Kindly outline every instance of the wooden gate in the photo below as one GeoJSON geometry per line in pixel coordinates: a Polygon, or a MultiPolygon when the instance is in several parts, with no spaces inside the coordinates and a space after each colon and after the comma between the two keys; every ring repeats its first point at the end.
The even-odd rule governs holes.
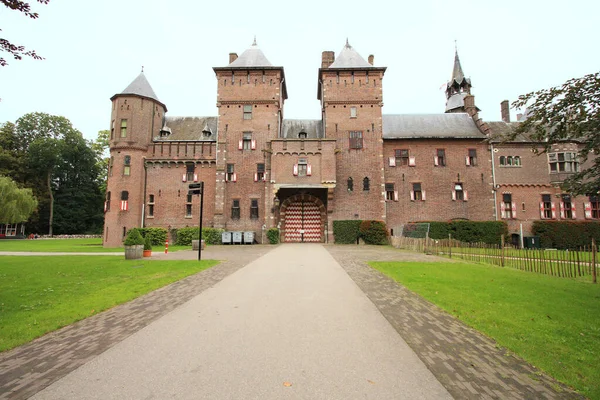
{"type": "Polygon", "coordinates": [[[321,242],[321,212],[320,208],[316,203],[307,201],[296,201],[288,204],[285,214],[285,242],[321,242]]]}

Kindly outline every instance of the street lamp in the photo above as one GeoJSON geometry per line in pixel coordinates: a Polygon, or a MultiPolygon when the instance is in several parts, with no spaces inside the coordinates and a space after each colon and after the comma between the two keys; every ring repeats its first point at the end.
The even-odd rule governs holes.
{"type": "Polygon", "coordinates": [[[204,181],[199,183],[193,183],[189,185],[188,195],[200,195],[200,208],[199,225],[198,260],[201,261],[202,239],[202,225],[203,203],[203,193],[204,181]]]}

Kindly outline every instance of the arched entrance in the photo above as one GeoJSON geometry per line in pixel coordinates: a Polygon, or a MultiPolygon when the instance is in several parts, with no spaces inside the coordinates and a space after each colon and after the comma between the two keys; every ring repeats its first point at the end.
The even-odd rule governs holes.
{"type": "Polygon", "coordinates": [[[288,198],[282,203],[281,210],[281,216],[283,224],[283,237],[285,242],[324,242],[325,238],[324,231],[326,219],[326,212],[325,207],[321,200],[314,196],[306,194],[298,194],[288,198]]]}

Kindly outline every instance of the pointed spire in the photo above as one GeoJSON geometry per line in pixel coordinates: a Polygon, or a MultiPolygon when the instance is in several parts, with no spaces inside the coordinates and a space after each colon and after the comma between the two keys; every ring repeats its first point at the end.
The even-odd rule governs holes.
{"type": "Polygon", "coordinates": [[[347,36],[346,41],[345,47],[347,48],[351,48],[350,44],[349,46],[349,41],[347,36]]]}
{"type": "Polygon", "coordinates": [[[456,43],[455,46],[455,57],[453,71],[451,81],[455,81],[459,84],[461,84],[465,77],[461,66],[456,46],[456,43]]]}
{"type": "Polygon", "coordinates": [[[251,47],[243,52],[239,57],[229,64],[229,67],[268,67],[272,66],[272,65],[257,45],[256,41],[256,37],[254,37],[254,41],[251,47]]]}
{"type": "Polygon", "coordinates": [[[373,66],[369,63],[355,50],[350,45],[347,37],[344,47],[335,60],[328,68],[373,68],[373,66]]]}
{"type": "Polygon", "coordinates": [[[111,100],[118,96],[123,95],[134,95],[143,97],[151,99],[159,103],[164,106],[166,111],[166,106],[160,101],[146,78],[143,71],[143,65],[142,67],[142,72],[120,93],[114,95],[111,100]]]}
{"type": "Polygon", "coordinates": [[[252,46],[257,46],[256,37],[256,35],[254,35],[254,40],[252,46]]]}

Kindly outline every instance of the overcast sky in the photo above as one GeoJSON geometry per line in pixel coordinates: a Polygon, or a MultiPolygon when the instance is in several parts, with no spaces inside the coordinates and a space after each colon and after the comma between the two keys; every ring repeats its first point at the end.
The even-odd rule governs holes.
{"type": "Polygon", "coordinates": [[[561,84],[567,79],[598,71],[600,67],[599,34],[600,2],[594,0],[458,1],[431,0],[382,2],[350,1],[243,1],[209,2],[178,0],[51,0],[47,6],[30,0],[40,19],[33,20],[4,7],[0,7],[0,36],[38,52],[45,60],[13,60],[3,53],[10,65],[0,68],[0,122],[14,121],[24,114],[37,111],[65,116],[89,139],[95,139],[99,130],[109,129],[112,95],[119,93],[138,75],[143,64],[146,76],[160,100],[167,105],[169,116],[216,116],[216,79],[211,67],[227,65],[229,52],[241,53],[251,45],[255,34],[259,46],[273,65],[284,66],[289,97],[284,108],[284,118],[321,118],[317,97],[317,76],[322,51],[331,50],[338,54],[347,40],[366,59],[370,53],[375,55],[375,66],[387,66],[383,89],[384,114],[443,113],[445,104],[443,86],[450,78],[453,64],[455,39],[465,75],[471,78],[476,102],[485,121],[500,120],[500,102],[505,99],[513,101],[521,94],[561,84]]]}

